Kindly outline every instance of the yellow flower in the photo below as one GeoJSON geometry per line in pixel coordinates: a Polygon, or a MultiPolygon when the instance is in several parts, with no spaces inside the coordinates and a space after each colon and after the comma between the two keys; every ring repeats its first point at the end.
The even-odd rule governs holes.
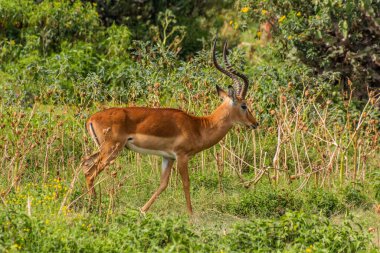
{"type": "Polygon", "coordinates": [[[266,15],[268,11],[264,9],[261,11],[262,15],[266,15]]]}
{"type": "Polygon", "coordinates": [[[21,249],[21,245],[20,245],[16,243],[14,244],[13,244],[11,248],[16,249],[21,249]]]}
{"type": "Polygon", "coordinates": [[[250,8],[248,7],[245,7],[241,8],[241,10],[242,13],[247,13],[248,12],[250,8]]]}
{"type": "Polygon", "coordinates": [[[301,12],[297,12],[296,16],[297,15],[299,18],[301,16],[301,12]]]}
{"type": "Polygon", "coordinates": [[[313,245],[311,245],[307,248],[306,249],[305,251],[308,253],[311,253],[313,250],[313,245]]]}
{"type": "Polygon", "coordinates": [[[293,38],[290,34],[288,37],[288,40],[291,40],[293,38]]]}
{"type": "Polygon", "coordinates": [[[233,20],[230,20],[229,23],[231,26],[233,24],[233,20]]]}
{"type": "Polygon", "coordinates": [[[283,16],[279,18],[278,22],[280,23],[284,21],[286,17],[284,14],[283,16]]]}

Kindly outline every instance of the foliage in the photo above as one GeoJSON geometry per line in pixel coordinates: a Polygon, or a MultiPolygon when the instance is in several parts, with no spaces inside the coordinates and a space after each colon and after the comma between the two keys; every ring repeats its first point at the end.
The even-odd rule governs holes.
{"type": "Polygon", "coordinates": [[[370,202],[367,196],[363,191],[363,186],[359,184],[355,185],[350,185],[345,188],[343,192],[345,201],[349,207],[356,207],[367,208],[370,206],[370,202]]]}
{"type": "Polygon", "coordinates": [[[132,210],[124,210],[122,214],[113,214],[112,219],[87,213],[79,213],[65,206],[61,215],[57,212],[60,208],[60,204],[68,189],[64,182],[58,180],[54,180],[41,186],[29,183],[24,189],[20,189],[10,195],[6,202],[6,206],[0,213],[0,249],[5,252],[10,250],[48,252],[54,251],[67,252],[77,251],[84,252],[102,252],[106,251],[117,252],[164,252],[171,251],[192,252],[196,251],[209,252],[221,251],[238,252],[251,252],[259,250],[266,250],[270,251],[283,250],[295,252],[310,249],[314,251],[325,250],[337,252],[350,252],[368,249],[370,245],[369,237],[365,232],[353,227],[352,222],[345,221],[342,225],[335,225],[325,218],[298,212],[288,212],[278,219],[255,219],[236,225],[225,235],[221,235],[209,230],[197,230],[181,218],[162,218],[152,215],[143,216],[132,210]]]}
{"type": "Polygon", "coordinates": [[[83,95],[77,92],[77,82],[85,82],[89,79],[98,79],[99,89],[104,89],[103,84],[114,87],[122,82],[119,77],[129,62],[129,51],[131,33],[127,27],[113,25],[106,28],[101,26],[97,12],[93,5],[79,1],[44,1],[40,3],[36,3],[29,1],[21,1],[17,2],[2,0],[0,11],[1,23],[4,28],[0,34],[1,41],[0,45],[1,49],[0,60],[3,64],[0,67],[0,71],[4,76],[9,74],[12,78],[0,81],[0,87],[11,93],[17,92],[16,97],[25,97],[29,102],[35,100],[53,103],[61,102],[70,103],[78,103],[83,95]]]}
{"type": "Polygon", "coordinates": [[[306,205],[306,209],[308,209],[312,212],[315,213],[321,213],[327,216],[328,217],[341,213],[346,210],[346,209],[342,200],[338,198],[337,194],[330,191],[328,191],[321,189],[316,189],[312,190],[307,191],[306,205]]]}
{"type": "Polygon", "coordinates": [[[304,251],[309,252],[318,251],[323,249],[328,251],[339,252],[353,252],[366,249],[365,243],[359,242],[367,237],[360,232],[355,231],[349,223],[346,223],[340,227],[332,225],[327,218],[310,215],[305,215],[304,213],[290,212],[278,219],[274,220],[259,220],[235,227],[235,230],[227,240],[228,240],[232,250],[237,252],[274,251],[292,251],[297,252],[304,251]]]}
{"type": "Polygon", "coordinates": [[[380,27],[377,20],[380,15],[379,1],[359,1],[355,0],[345,1],[336,0],[332,1],[314,1],[310,3],[306,1],[263,1],[259,2],[247,0],[242,2],[242,6],[250,6],[250,11],[241,15],[246,21],[256,20],[272,23],[272,32],[277,40],[283,45],[284,53],[294,55],[302,62],[312,67],[319,73],[338,73],[342,76],[337,82],[344,82],[347,86],[354,84],[356,94],[362,97],[366,95],[367,86],[377,89],[380,80],[379,71],[379,53],[380,27]]]}
{"type": "Polygon", "coordinates": [[[0,37],[3,41],[1,60],[6,62],[10,62],[16,59],[13,57],[24,57],[37,51],[44,56],[48,55],[53,52],[60,52],[62,42],[84,41],[88,42],[93,40],[96,33],[100,26],[98,19],[98,15],[94,8],[89,4],[84,4],[80,1],[43,1],[37,4],[32,2],[23,0],[18,2],[2,0],[0,4],[0,8],[1,26],[5,28],[1,30],[0,37]],[[17,47],[16,51],[13,47],[17,47]]]}
{"type": "Polygon", "coordinates": [[[178,54],[181,49],[179,46],[184,38],[186,33],[186,26],[181,26],[175,25],[177,22],[176,17],[171,10],[167,10],[164,12],[159,13],[158,18],[158,26],[152,26],[151,28],[153,32],[154,36],[153,38],[157,41],[157,46],[162,50],[166,50],[174,52],[174,54],[178,54]]]}
{"type": "Polygon", "coordinates": [[[290,211],[295,211],[300,209],[302,204],[301,199],[296,197],[296,196],[293,192],[285,190],[272,190],[264,188],[250,192],[245,193],[239,196],[235,201],[227,203],[224,207],[220,207],[226,211],[235,215],[244,216],[251,216],[253,215],[261,217],[275,217],[282,216],[285,212],[290,211]]]}
{"type": "MultiPolygon", "coordinates": [[[[278,189],[269,189],[266,187],[259,187],[253,191],[245,192],[227,202],[220,203],[218,207],[221,211],[242,217],[250,217],[254,216],[265,217],[278,217],[289,211],[293,211],[302,210],[307,213],[312,214],[320,214],[327,217],[330,217],[342,214],[353,208],[359,208],[366,209],[372,205],[367,195],[358,189],[350,186],[345,186],[340,193],[324,189],[316,189],[312,188],[305,191],[297,193],[288,188],[278,189]]],[[[216,184],[213,188],[217,188],[216,184]]]]}
{"type": "Polygon", "coordinates": [[[139,1],[125,0],[105,1],[107,0],[90,0],[96,7],[102,21],[105,26],[109,26],[113,24],[125,25],[133,31],[133,38],[137,40],[148,41],[156,37],[156,29],[162,21],[162,15],[167,15],[168,12],[175,16],[178,27],[185,27],[188,32],[183,38],[180,54],[183,56],[191,56],[204,47],[205,41],[209,41],[214,35],[213,29],[217,26],[223,25],[223,14],[230,11],[228,10],[234,6],[234,1],[228,0],[219,1],[219,0],[200,1],[186,0],[154,0],[150,1],[146,0],[139,1]]]}

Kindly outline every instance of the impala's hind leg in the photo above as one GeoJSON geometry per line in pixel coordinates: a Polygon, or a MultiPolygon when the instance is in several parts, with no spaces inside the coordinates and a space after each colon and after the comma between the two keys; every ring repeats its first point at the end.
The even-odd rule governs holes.
{"type": "MultiPolygon", "coordinates": [[[[93,154],[84,158],[81,164],[82,169],[84,174],[86,178],[87,186],[91,185],[91,181],[90,179],[95,172],[99,159],[100,152],[97,152],[93,154]]],[[[91,193],[91,188],[89,188],[88,189],[91,193]]],[[[93,183],[93,180],[92,181],[93,183]]]]}
{"type": "Polygon", "coordinates": [[[101,151],[94,154],[84,161],[83,163],[87,186],[90,195],[95,195],[94,182],[96,176],[100,174],[117,156],[122,149],[123,145],[120,144],[120,142],[106,142],[101,146],[101,151]],[[94,164],[86,170],[86,163],[91,164],[89,163],[94,162],[94,164]]]}
{"type": "Polygon", "coordinates": [[[84,158],[81,164],[83,171],[85,175],[89,173],[96,165],[100,152],[97,152],[93,154],[84,158]]]}
{"type": "Polygon", "coordinates": [[[96,193],[95,192],[93,188],[94,176],[97,169],[99,158],[100,152],[97,152],[84,161],[82,165],[83,166],[83,170],[86,180],[87,188],[90,193],[90,195],[94,195],[96,193]]]}
{"type": "Polygon", "coordinates": [[[162,163],[162,169],[160,185],[159,187],[149,200],[141,209],[142,212],[144,212],[148,211],[150,207],[159,195],[167,188],[171,172],[171,169],[173,165],[174,161],[174,160],[167,158],[164,157],[162,163]]]}

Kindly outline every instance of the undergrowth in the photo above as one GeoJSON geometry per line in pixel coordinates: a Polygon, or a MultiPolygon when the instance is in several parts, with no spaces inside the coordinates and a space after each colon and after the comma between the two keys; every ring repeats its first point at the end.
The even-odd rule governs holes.
{"type": "Polygon", "coordinates": [[[338,252],[354,252],[371,248],[370,237],[355,221],[351,220],[344,221],[338,226],[325,217],[300,211],[287,211],[280,217],[274,219],[258,218],[247,219],[234,225],[226,232],[197,227],[197,223],[189,223],[186,218],[161,218],[154,214],[142,215],[136,210],[126,209],[121,213],[113,213],[110,217],[109,213],[96,215],[86,212],[79,212],[61,204],[65,194],[68,190],[67,185],[59,180],[55,180],[41,186],[30,184],[13,192],[3,204],[5,205],[0,215],[0,251],[45,252],[167,252],[219,252],[288,251],[295,252],[311,250],[313,252],[323,250],[338,252]]]}

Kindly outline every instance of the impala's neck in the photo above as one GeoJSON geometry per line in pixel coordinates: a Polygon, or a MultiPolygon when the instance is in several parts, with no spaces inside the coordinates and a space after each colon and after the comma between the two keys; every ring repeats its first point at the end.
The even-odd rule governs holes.
{"type": "Polygon", "coordinates": [[[220,141],[227,133],[233,125],[230,115],[230,112],[228,108],[228,102],[225,102],[219,106],[210,116],[201,117],[201,128],[200,130],[202,138],[201,142],[202,150],[210,147],[214,145],[220,141]]]}

